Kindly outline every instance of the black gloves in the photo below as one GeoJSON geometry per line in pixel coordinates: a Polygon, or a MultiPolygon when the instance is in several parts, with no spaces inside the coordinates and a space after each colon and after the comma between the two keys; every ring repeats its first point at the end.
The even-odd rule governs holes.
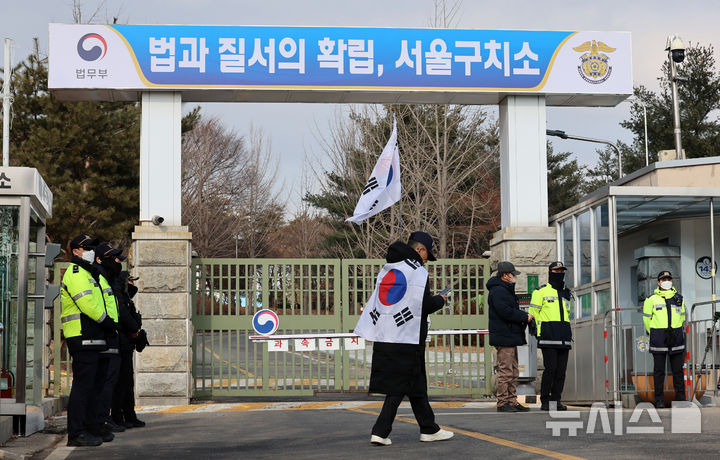
{"type": "Polygon", "coordinates": [[[106,316],[104,320],[98,324],[105,330],[106,334],[113,336],[117,334],[118,330],[118,325],[110,316],[106,316]]]}
{"type": "Polygon", "coordinates": [[[534,318],[528,324],[529,332],[531,336],[537,336],[537,324],[535,318],[534,318]]]}
{"type": "Polygon", "coordinates": [[[567,300],[571,300],[571,293],[570,289],[566,288],[565,288],[560,292],[560,296],[567,300]]]}
{"type": "Polygon", "coordinates": [[[141,329],[138,333],[138,334],[135,340],[135,347],[138,352],[142,352],[145,347],[150,345],[147,338],[147,334],[145,330],[141,329]]]}

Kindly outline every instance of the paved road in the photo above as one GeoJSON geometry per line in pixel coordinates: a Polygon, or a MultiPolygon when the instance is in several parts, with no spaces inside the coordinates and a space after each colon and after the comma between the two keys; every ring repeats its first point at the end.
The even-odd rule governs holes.
{"type": "Polygon", "coordinates": [[[141,456],[154,459],[233,459],[242,458],[263,459],[292,458],[296,459],[439,458],[604,458],[716,458],[720,449],[720,408],[706,408],[701,411],[701,434],[672,433],[673,428],[692,428],[694,411],[683,415],[687,417],[680,425],[669,409],[658,411],[659,422],[654,424],[648,411],[632,424],[633,410],[622,410],[622,429],[615,434],[617,420],[611,411],[607,419],[609,433],[602,433],[602,412],[596,419],[595,433],[586,433],[590,408],[579,409],[577,422],[583,424],[575,436],[568,436],[566,429],[561,436],[553,436],[546,423],[561,420],[535,407],[527,414],[498,414],[490,402],[434,402],[437,423],[456,433],[453,440],[436,443],[420,443],[418,430],[408,404],[401,406],[391,437],[394,445],[386,447],[371,446],[369,442],[370,430],[380,406],[380,402],[358,401],[313,401],[309,402],[246,403],[184,406],[172,408],[148,408],[143,417],[148,423],[148,427],[119,433],[114,441],[95,448],[69,448],[60,446],[38,454],[33,458],[50,460],[119,459],[141,456]],[[661,433],[627,433],[630,427],[644,431],[653,428],[661,433]]]}

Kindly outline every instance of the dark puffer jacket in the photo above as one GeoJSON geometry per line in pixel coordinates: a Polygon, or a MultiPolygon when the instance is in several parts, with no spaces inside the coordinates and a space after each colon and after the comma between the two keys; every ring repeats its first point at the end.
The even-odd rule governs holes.
{"type": "Polygon", "coordinates": [[[488,281],[486,286],[489,291],[488,301],[489,309],[490,346],[518,346],[526,344],[525,329],[527,322],[528,314],[520,310],[518,300],[515,294],[515,284],[506,282],[495,276],[488,281]]]}
{"type": "MultiPolygon", "coordinates": [[[[425,342],[428,330],[427,321],[428,315],[441,309],[444,305],[444,297],[437,295],[431,295],[429,286],[426,282],[422,305],[421,331],[418,344],[411,344],[376,342],[373,345],[373,353],[369,393],[378,393],[392,395],[398,395],[419,396],[427,393],[427,382],[425,370],[425,342]]],[[[422,264],[422,259],[416,251],[406,244],[398,241],[390,245],[386,257],[387,263],[393,263],[408,259],[416,260],[422,264]]]]}
{"type": "Polygon", "coordinates": [[[141,326],[141,318],[132,300],[129,291],[128,279],[129,275],[128,271],[124,271],[111,280],[113,291],[115,294],[118,307],[120,338],[120,348],[121,352],[132,352],[135,348],[135,341],[129,337],[140,330],[141,326]]]}

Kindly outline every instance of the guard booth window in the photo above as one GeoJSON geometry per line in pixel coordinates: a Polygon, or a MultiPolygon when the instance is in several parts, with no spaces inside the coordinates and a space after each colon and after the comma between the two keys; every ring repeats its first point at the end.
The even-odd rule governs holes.
{"type": "Polygon", "coordinates": [[[599,280],[609,278],[610,274],[609,251],[610,251],[609,238],[609,224],[608,205],[605,203],[594,208],[594,217],[596,249],[595,266],[595,280],[599,280]]]}
{"type": "Polygon", "coordinates": [[[611,297],[609,289],[604,289],[596,292],[596,297],[597,313],[602,314],[610,310],[611,306],[611,297]]]}
{"type": "MultiPolygon", "coordinates": [[[[4,326],[4,331],[0,332],[0,368],[10,371],[12,375],[16,375],[16,362],[14,358],[16,355],[17,325],[17,270],[19,206],[8,206],[0,205],[0,321],[4,326]]],[[[0,389],[8,389],[4,386],[10,387],[10,382],[0,382],[0,389]]]]}
{"type": "Polygon", "coordinates": [[[565,220],[559,221],[562,259],[568,270],[566,274],[566,285],[574,291],[577,297],[577,303],[574,307],[576,317],[581,318],[606,313],[611,307],[611,296],[609,288],[610,280],[610,244],[608,203],[605,202],[577,214],[567,216],[565,220]]]}
{"type": "Polygon", "coordinates": [[[562,248],[563,246],[562,260],[567,269],[565,280],[566,285],[570,288],[574,288],[574,253],[573,249],[574,245],[573,224],[573,220],[572,218],[562,222],[562,248]]]}
{"type": "Polygon", "coordinates": [[[577,252],[579,256],[580,271],[579,274],[579,285],[583,285],[592,282],[592,259],[591,250],[590,217],[590,211],[588,210],[577,217],[578,228],[578,236],[579,234],[577,252]]]}

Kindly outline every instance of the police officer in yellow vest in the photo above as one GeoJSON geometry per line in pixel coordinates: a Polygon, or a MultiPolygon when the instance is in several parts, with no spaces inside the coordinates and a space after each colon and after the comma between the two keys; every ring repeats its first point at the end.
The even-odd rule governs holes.
{"type": "Polygon", "coordinates": [[[61,294],[62,305],[61,320],[63,332],[72,360],[73,379],[68,404],[68,446],[96,446],[102,444],[103,438],[90,434],[90,429],[97,424],[94,387],[98,377],[100,352],[108,349],[106,335],[114,333],[116,329],[114,321],[107,314],[97,272],[92,266],[95,257],[94,250],[99,241],[83,233],[71,240],[70,245],[72,256],[71,262],[63,275],[61,294]]]}
{"type": "Polygon", "coordinates": [[[680,401],[685,401],[685,391],[683,369],[685,342],[685,336],[683,329],[685,318],[685,307],[683,298],[672,285],[672,274],[668,271],[662,271],[657,275],[658,285],[653,294],[645,300],[643,308],[643,316],[645,328],[650,336],[650,352],[653,356],[654,362],[654,373],[655,407],[664,409],[664,388],[666,359],[668,355],[673,377],[673,384],[675,391],[675,400],[680,401]]]}
{"type": "Polygon", "coordinates": [[[551,410],[556,403],[556,410],[564,411],[568,408],[561,403],[561,396],[563,391],[569,352],[571,347],[572,335],[570,324],[570,291],[565,287],[564,278],[566,268],[560,260],[549,264],[549,282],[533,292],[529,311],[536,319],[538,348],[542,349],[544,368],[541,383],[541,410],[551,410]]]}

